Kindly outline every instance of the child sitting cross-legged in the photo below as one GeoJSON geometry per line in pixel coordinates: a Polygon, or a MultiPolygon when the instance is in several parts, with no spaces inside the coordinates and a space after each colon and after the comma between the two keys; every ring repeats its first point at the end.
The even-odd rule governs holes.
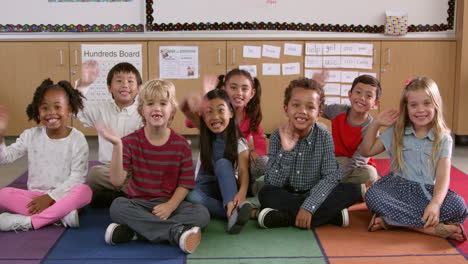
{"type": "Polygon", "coordinates": [[[274,131],[270,138],[270,144],[267,169],[265,176],[265,184],[258,194],[262,209],[258,216],[258,222],[261,227],[268,228],[292,226],[307,229],[329,223],[341,226],[347,226],[349,222],[348,212],[346,208],[360,199],[360,185],[351,183],[340,183],[341,177],[341,171],[334,155],[334,147],[332,137],[327,130],[316,123],[321,114],[324,101],[324,91],[322,87],[317,81],[305,78],[291,81],[285,91],[284,110],[289,120],[285,125],[274,131]]]}
{"type": "Polygon", "coordinates": [[[144,127],[137,130],[121,139],[115,132],[101,124],[98,130],[101,135],[113,144],[113,151],[110,166],[110,179],[113,186],[120,187],[129,178],[125,191],[127,197],[118,197],[111,203],[110,214],[114,223],[109,225],[105,233],[105,241],[110,244],[124,243],[136,239],[142,239],[153,243],[157,243],[166,241],[174,245],[178,245],[184,253],[193,253],[201,239],[201,228],[207,227],[209,220],[209,213],[205,207],[184,201],[188,193],[195,185],[190,145],[184,138],[168,127],[172,121],[176,110],[175,93],[175,88],[172,83],[162,80],[151,80],[145,84],[138,99],[138,110],[144,122],[144,127]]]}

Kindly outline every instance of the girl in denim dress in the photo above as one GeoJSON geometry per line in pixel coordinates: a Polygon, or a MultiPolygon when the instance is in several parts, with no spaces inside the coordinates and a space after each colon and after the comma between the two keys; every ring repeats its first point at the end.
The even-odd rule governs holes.
{"type": "Polygon", "coordinates": [[[368,208],[374,213],[368,227],[368,231],[375,231],[399,226],[427,234],[464,242],[467,238],[462,225],[468,215],[466,205],[463,198],[449,189],[450,177],[452,142],[450,131],[444,122],[442,110],[442,100],[436,82],[426,77],[418,77],[408,81],[403,90],[401,96],[399,110],[387,110],[379,113],[371,124],[363,140],[361,152],[362,156],[374,156],[386,150],[392,159],[392,171],[386,176],[377,181],[368,191],[365,198],[368,208]],[[381,126],[390,126],[379,138],[377,134],[381,126]]]}

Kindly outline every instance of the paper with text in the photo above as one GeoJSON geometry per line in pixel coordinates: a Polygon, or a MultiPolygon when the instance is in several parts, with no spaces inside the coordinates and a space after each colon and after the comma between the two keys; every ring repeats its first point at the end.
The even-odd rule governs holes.
{"type": "Polygon", "coordinates": [[[85,98],[90,102],[98,102],[113,101],[112,96],[108,91],[107,80],[107,74],[112,67],[117,64],[124,61],[130,63],[143,75],[143,63],[142,44],[129,44],[125,45],[113,44],[81,44],[81,61],[84,62],[88,60],[93,60],[98,61],[99,75],[93,84],[91,84],[85,98]]]}

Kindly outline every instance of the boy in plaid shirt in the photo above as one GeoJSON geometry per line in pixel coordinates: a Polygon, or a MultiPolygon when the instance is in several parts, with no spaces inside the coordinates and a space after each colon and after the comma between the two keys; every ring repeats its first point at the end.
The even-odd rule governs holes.
{"type": "Polygon", "coordinates": [[[341,173],[338,163],[334,155],[334,147],[332,137],[326,129],[316,124],[321,115],[324,102],[324,92],[322,86],[314,80],[303,78],[291,81],[285,92],[284,109],[289,120],[285,125],[274,131],[270,138],[269,158],[265,180],[265,186],[259,191],[259,198],[262,208],[258,216],[258,222],[261,227],[268,228],[292,226],[307,229],[329,223],[341,226],[346,226],[350,223],[347,208],[360,199],[360,185],[349,183],[340,183],[341,173]]]}

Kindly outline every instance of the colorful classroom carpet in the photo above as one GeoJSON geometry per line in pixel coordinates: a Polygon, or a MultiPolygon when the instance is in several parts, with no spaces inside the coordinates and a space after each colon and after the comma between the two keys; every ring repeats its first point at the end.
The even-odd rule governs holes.
{"type": "MultiPolygon", "coordinates": [[[[282,263],[286,264],[321,263],[339,264],[344,263],[389,263],[431,264],[436,263],[468,263],[468,243],[458,243],[402,229],[387,231],[367,232],[367,226],[370,220],[370,215],[364,204],[354,205],[350,215],[350,227],[343,228],[327,225],[309,231],[292,228],[285,228],[264,230],[257,227],[255,221],[250,221],[239,235],[229,235],[225,233],[225,221],[212,220],[203,234],[202,242],[194,254],[186,255],[176,247],[166,244],[157,245],[136,241],[124,245],[114,246],[107,245],[104,241],[104,231],[111,220],[107,210],[87,207],[80,213],[80,229],[65,229],[61,227],[51,226],[37,230],[25,232],[0,232],[0,264],[34,264],[43,263],[65,264],[80,263],[95,264],[126,263],[199,264],[238,264],[242,263],[263,264],[282,263]]],[[[452,166],[451,181],[451,189],[468,199],[468,176],[452,166]]],[[[390,170],[389,160],[376,160],[381,174],[386,174],[390,170]]],[[[28,175],[23,175],[10,186],[24,188],[28,175]]],[[[464,226],[468,230],[468,223],[464,226]]]]}

